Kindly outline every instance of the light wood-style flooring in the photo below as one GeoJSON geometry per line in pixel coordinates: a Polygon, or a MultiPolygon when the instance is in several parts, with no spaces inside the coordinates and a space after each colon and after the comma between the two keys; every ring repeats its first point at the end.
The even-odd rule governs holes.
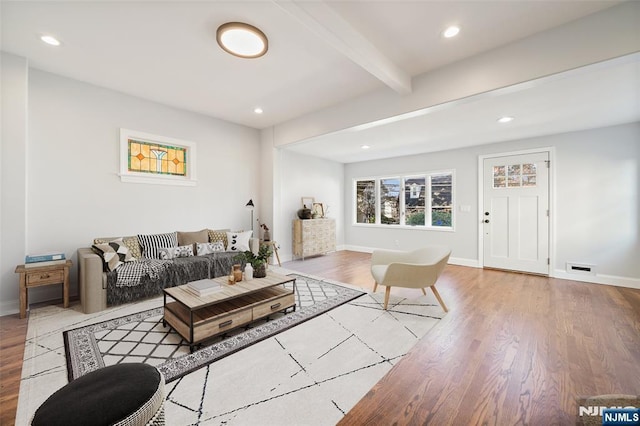
{"type": "MultiPolygon", "coordinates": [[[[523,424],[537,425],[576,424],[577,397],[615,393],[640,395],[640,290],[576,282],[529,275],[448,265],[436,286],[451,311],[343,418],[342,425],[384,425],[399,424],[462,425],[488,424],[495,425],[523,424]]],[[[0,317],[0,425],[13,425],[15,417],[27,322],[14,316],[0,317]]],[[[370,254],[342,251],[300,261],[285,262],[283,267],[348,283],[373,290],[373,281],[369,272],[370,254]]],[[[420,297],[420,290],[394,288],[391,293],[408,297],[420,297]]]]}
{"type": "MultiPolygon", "coordinates": [[[[575,425],[577,418],[577,398],[606,394],[640,395],[640,290],[584,283],[523,274],[448,265],[436,285],[450,311],[344,418],[340,425],[394,425],[417,424],[442,425],[575,425]]],[[[369,272],[369,256],[362,253],[340,252],[318,258],[286,263],[287,268],[320,275],[373,289],[373,282],[369,272]]],[[[421,296],[420,290],[392,289],[392,293],[410,297],[421,296]]]]}

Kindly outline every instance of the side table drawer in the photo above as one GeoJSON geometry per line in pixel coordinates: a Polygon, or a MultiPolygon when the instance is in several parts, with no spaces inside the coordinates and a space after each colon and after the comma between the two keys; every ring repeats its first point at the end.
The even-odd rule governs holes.
{"type": "Polygon", "coordinates": [[[41,272],[30,272],[26,274],[26,286],[36,286],[57,283],[62,283],[64,279],[64,272],[60,270],[48,272],[45,271],[41,272]]]}
{"type": "Polygon", "coordinates": [[[287,308],[295,305],[295,298],[293,293],[291,293],[268,301],[253,308],[253,320],[258,319],[268,315],[274,312],[278,312],[287,308]]]}

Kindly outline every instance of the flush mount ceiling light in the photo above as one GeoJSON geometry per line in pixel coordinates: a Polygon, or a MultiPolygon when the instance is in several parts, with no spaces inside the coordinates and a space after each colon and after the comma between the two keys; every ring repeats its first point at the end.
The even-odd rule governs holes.
{"type": "Polygon", "coordinates": [[[361,149],[366,150],[370,148],[370,146],[368,145],[363,145],[362,144],[361,149]]]}
{"type": "Polygon", "coordinates": [[[235,22],[230,22],[222,25],[217,29],[216,39],[221,48],[232,55],[243,58],[257,58],[262,56],[268,51],[268,42],[267,38],[263,32],[254,26],[245,23],[235,22]]]}
{"type": "Polygon", "coordinates": [[[456,36],[460,32],[460,28],[456,26],[450,26],[442,33],[443,37],[447,38],[451,38],[456,36]]]}
{"type": "Polygon", "coordinates": [[[54,37],[50,35],[44,35],[39,38],[43,41],[43,42],[53,46],[58,46],[61,44],[59,40],[54,37]]]}
{"type": "Polygon", "coordinates": [[[515,119],[513,118],[515,117],[506,116],[502,116],[504,117],[500,117],[497,121],[499,123],[507,123],[515,119]]]}
{"type": "Polygon", "coordinates": [[[258,114],[262,114],[263,113],[263,109],[259,107],[255,107],[257,108],[254,108],[254,113],[258,114]]]}

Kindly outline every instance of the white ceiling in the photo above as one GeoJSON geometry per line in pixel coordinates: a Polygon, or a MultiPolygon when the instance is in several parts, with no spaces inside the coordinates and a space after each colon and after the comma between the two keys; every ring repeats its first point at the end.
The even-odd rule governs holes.
{"type": "Polygon", "coordinates": [[[403,94],[410,90],[411,77],[459,60],[509,43],[615,5],[616,1],[399,1],[293,2],[274,1],[213,1],[205,2],[133,1],[61,2],[4,1],[0,2],[2,25],[2,50],[28,58],[31,67],[69,77],[150,100],[257,128],[265,128],[381,88],[403,94]],[[269,37],[269,52],[260,59],[239,59],[224,53],[215,42],[216,27],[227,21],[243,21],[261,28],[269,37]],[[457,38],[446,40],[439,33],[450,24],[459,24],[463,30],[457,38]],[[63,43],[58,48],[45,45],[38,38],[45,33],[58,37],[63,43]],[[257,106],[264,108],[264,115],[255,115],[252,110],[257,106]]]}
{"type": "Polygon", "coordinates": [[[340,162],[347,163],[452,149],[503,141],[514,140],[640,121],[640,53],[627,56],[513,86],[507,88],[462,99],[321,136],[288,146],[289,150],[340,162]],[[505,124],[498,123],[497,118],[511,115],[515,120],[505,124]],[[363,150],[362,145],[369,145],[369,149],[363,150]]]}

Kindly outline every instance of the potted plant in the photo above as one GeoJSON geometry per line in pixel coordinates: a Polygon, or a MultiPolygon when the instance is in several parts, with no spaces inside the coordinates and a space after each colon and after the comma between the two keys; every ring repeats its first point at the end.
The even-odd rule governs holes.
{"type": "Polygon", "coordinates": [[[271,256],[273,252],[270,246],[266,245],[261,245],[259,249],[257,254],[255,254],[251,251],[244,251],[243,253],[239,253],[235,258],[235,259],[246,262],[251,264],[254,270],[254,278],[262,278],[266,276],[266,268],[268,260],[271,256]]]}

